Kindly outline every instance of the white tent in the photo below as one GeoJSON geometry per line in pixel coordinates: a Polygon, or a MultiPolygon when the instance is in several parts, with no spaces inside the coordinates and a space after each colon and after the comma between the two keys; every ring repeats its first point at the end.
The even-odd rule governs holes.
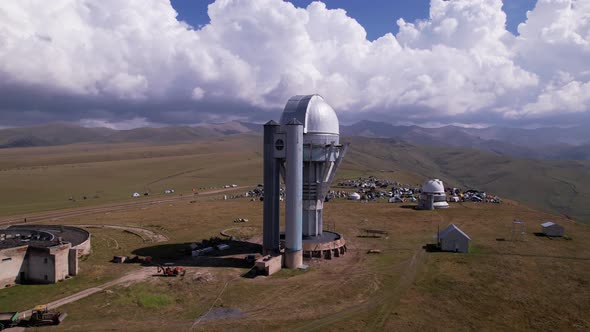
{"type": "Polygon", "coordinates": [[[434,235],[434,238],[438,238],[441,250],[446,251],[451,251],[455,252],[468,253],[470,237],[462,231],[455,225],[451,224],[446,228],[442,230],[437,234],[434,235]]]}
{"type": "Polygon", "coordinates": [[[141,197],[141,195],[137,192],[136,192],[132,194],[132,197],[141,197]]]}
{"type": "Polygon", "coordinates": [[[348,195],[348,199],[351,200],[360,200],[361,198],[360,194],[356,193],[352,193],[348,195]]]}
{"type": "Polygon", "coordinates": [[[564,232],[564,228],[561,226],[553,222],[549,221],[546,222],[541,224],[542,228],[542,233],[546,235],[547,236],[555,237],[559,237],[563,236],[564,232]]]}

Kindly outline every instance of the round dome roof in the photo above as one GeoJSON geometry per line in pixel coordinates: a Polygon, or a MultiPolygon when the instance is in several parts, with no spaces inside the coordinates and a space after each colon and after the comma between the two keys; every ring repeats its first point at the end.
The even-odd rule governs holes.
{"type": "Polygon", "coordinates": [[[301,122],[304,126],[303,133],[339,135],[339,122],[336,114],[332,107],[319,95],[316,94],[312,95],[299,95],[291,97],[288,101],[281,116],[280,124],[284,125],[294,118],[301,122]]]}
{"type": "Polygon", "coordinates": [[[422,192],[425,193],[445,193],[445,191],[444,186],[442,181],[438,179],[433,179],[425,182],[422,187],[422,192]]]}

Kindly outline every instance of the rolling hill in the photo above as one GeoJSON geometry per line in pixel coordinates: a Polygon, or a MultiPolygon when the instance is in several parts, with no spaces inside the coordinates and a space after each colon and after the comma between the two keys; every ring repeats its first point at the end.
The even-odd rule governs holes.
{"type": "Polygon", "coordinates": [[[358,137],[351,138],[352,147],[344,165],[361,169],[387,170],[412,172],[424,178],[438,177],[445,181],[446,185],[484,190],[508,198],[514,199],[540,209],[568,215],[590,224],[590,207],[586,204],[590,198],[590,161],[533,160],[499,155],[468,148],[420,146],[408,144],[394,139],[385,139],[358,137]]]}
{"type": "MultiPolygon", "coordinates": [[[[62,208],[70,205],[66,198],[99,195],[101,199],[80,202],[76,204],[98,204],[128,199],[131,192],[145,190],[159,192],[168,187],[176,188],[179,192],[188,191],[195,187],[207,187],[232,183],[254,185],[261,182],[261,135],[253,133],[194,138],[190,143],[155,143],[131,140],[127,143],[90,143],[45,147],[0,149],[0,178],[4,191],[0,194],[3,204],[0,214],[24,213],[28,211],[62,208]]],[[[376,174],[404,182],[417,184],[428,178],[439,177],[449,186],[479,189],[525,203],[534,208],[563,214],[590,224],[590,207],[586,204],[590,196],[590,161],[535,160],[515,157],[461,147],[439,147],[413,144],[397,139],[388,138],[346,137],[342,139],[352,143],[338,176],[345,177],[376,174]]],[[[148,131],[141,131],[138,139],[154,135],[148,131]]]]}
{"type": "Polygon", "coordinates": [[[175,126],[154,128],[148,127],[125,130],[116,130],[108,128],[87,128],[76,125],[60,123],[50,124],[35,127],[17,128],[12,128],[0,130],[0,148],[47,146],[56,146],[77,143],[117,143],[140,142],[158,143],[189,142],[208,137],[216,137],[233,134],[252,132],[251,128],[238,122],[228,122],[228,123],[197,126],[175,126]]]}
{"type": "Polygon", "coordinates": [[[531,129],[492,127],[479,129],[475,128],[466,128],[455,126],[445,126],[437,128],[425,128],[417,126],[396,126],[386,123],[367,121],[362,121],[350,126],[341,126],[342,135],[381,138],[396,138],[422,145],[465,147],[490,152],[495,154],[537,159],[576,160],[590,160],[590,133],[582,127],[560,128],[555,127],[531,129]]]}
{"type": "MultiPolygon", "coordinates": [[[[565,128],[548,128],[530,129],[491,127],[482,129],[447,126],[436,128],[425,128],[417,126],[397,126],[387,123],[368,121],[362,121],[349,126],[341,126],[341,133],[345,136],[356,136],[376,138],[396,138],[419,145],[463,147],[489,152],[498,155],[537,159],[570,160],[590,160],[590,133],[581,127],[565,128]]],[[[217,137],[247,133],[261,133],[263,125],[234,121],[225,123],[205,124],[194,126],[149,127],[126,130],[115,130],[107,128],[86,128],[71,124],[49,124],[41,126],[25,128],[13,128],[0,130],[0,148],[48,146],[90,142],[96,143],[146,142],[163,144],[195,141],[208,137],[217,137]]]]}

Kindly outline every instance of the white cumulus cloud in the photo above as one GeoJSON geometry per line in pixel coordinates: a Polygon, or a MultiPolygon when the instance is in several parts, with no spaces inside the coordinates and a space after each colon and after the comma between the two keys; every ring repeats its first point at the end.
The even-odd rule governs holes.
{"type": "Polygon", "coordinates": [[[195,29],[180,21],[168,0],[75,0],[33,1],[5,0],[0,3],[0,86],[8,97],[0,102],[0,124],[23,117],[43,114],[42,120],[82,120],[97,123],[142,119],[148,123],[192,123],[215,117],[258,119],[266,117],[265,112],[280,109],[292,94],[321,93],[345,119],[354,120],[378,116],[391,120],[419,123],[429,122],[494,123],[552,118],[561,114],[588,114],[590,107],[590,3],[580,0],[539,0],[515,36],[506,30],[506,19],[501,0],[431,0],[429,19],[410,22],[398,18],[399,33],[385,35],[374,41],[367,40],[365,29],[342,9],[330,10],[321,2],[314,2],[304,9],[280,0],[218,0],[209,6],[210,23],[195,29]]]}

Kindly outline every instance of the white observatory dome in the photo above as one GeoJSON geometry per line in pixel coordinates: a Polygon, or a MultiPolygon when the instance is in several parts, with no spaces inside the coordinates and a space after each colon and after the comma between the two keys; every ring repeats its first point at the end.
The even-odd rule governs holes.
{"type": "Polygon", "coordinates": [[[299,95],[291,97],[288,101],[281,116],[280,124],[284,125],[294,118],[301,122],[304,126],[303,131],[304,134],[335,135],[339,135],[339,122],[336,114],[332,107],[319,95],[316,94],[312,95],[299,95]]]}
{"type": "Polygon", "coordinates": [[[444,194],[445,192],[444,186],[442,181],[438,179],[433,179],[425,182],[422,187],[422,192],[425,193],[432,193],[437,194],[435,193],[440,193],[444,194]]]}

